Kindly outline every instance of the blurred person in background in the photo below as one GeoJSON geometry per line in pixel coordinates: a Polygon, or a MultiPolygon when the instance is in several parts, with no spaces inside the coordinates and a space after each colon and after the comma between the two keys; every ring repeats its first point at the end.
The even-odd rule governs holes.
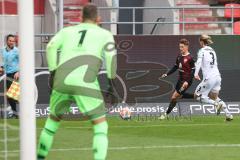
{"type": "MultiPolygon", "coordinates": [[[[1,74],[5,73],[7,77],[7,90],[9,89],[13,81],[18,81],[19,77],[19,51],[17,47],[15,45],[16,40],[14,35],[12,34],[8,34],[6,37],[6,46],[1,50],[1,54],[3,63],[0,68],[0,72],[1,74]]],[[[13,113],[11,116],[11,118],[18,118],[17,105],[16,107],[17,101],[9,97],[7,97],[8,102],[10,105],[13,112],[13,113]]]]}

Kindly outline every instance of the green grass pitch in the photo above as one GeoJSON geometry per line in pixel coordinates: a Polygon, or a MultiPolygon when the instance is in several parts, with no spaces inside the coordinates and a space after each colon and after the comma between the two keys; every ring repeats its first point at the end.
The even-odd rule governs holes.
{"type": "MultiPolygon", "coordinates": [[[[137,121],[134,119],[130,121],[124,121],[117,117],[108,118],[109,124],[109,141],[108,160],[239,160],[240,140],[240,119],[237,115],[232,122],[224,122],[224,117],[220,116],[193,116],[192,120],[182,119],[175,120],[171,119],[162,121],[158,120],[144,121],[137,121]]],[[[63,121],[56,135],[53,147],[47,159],[48,160],[92,160],[92,155],[91,147],[92,139],[92,132],[91,123],[86,121],[63,121]]],[[[17,126],[18,124],[18,120],[8,120],[8,160],[15,160],[19,159],[19,141],[18,137],[19,131],[17,126]]],[[[0,134],[1,138],[0,151],[0,159],[3,159],[4,153],[4,141],[3,120],[0,120],[0,134]]],[[[37,119],[37,135],[39,135],[46,119],[37,119]]]]}

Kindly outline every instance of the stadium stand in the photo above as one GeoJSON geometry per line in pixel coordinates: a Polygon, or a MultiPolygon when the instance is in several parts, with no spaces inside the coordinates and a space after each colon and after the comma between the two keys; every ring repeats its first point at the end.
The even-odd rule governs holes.
{"type": "MultiPolygon", "coordinates": [[[[233,18],[240,18],[240,8],[238,9],[234,9],[234,10],[226,8],[224,12],[225,12],[225,18],[232,18],[233,15],[233,18]]],[[[225,3],[225,7],[240,7],[240,4],[230,3],[226,4],[225,3]]]]}
{"type": "MultiPolygon", "coordinates": [[[[0,5],[0,14],[15,15],[17,15],[17,0],[5,0],[2,2],[0,2],[4,4],[0,5]],[[4,7],[4,14],[3,12],[3,8],[1,7],[4,7]]],[[[34,11],[35,15],[43,15],[44,13],[44,5],[45,1],[43,0],[34,0],[34,11]]]]}
{"type": "MultiPolygon", "coordinates": [[[[180,12],[180,21],[189,22],[213,22],[218,20],[216,16],[214,16],[213,10],[207,8],[210,7],[210,6],[206,0],[178,0],[176,4],[178,6],[180,6],[185,7],[183,6],[190,7],[202,7],[202,8],[196,9],[197,8],[186,9],[185,10],[180,12]],[[204,8],[205,8],[207,9],[201,9],[204,8]]],[[[219,24],[215,23],[210,24],[206,23],[206,24],[184,24],[185,34],[198,34],[202,33],[217,34],[221,34],[222,32],[221,28],[220,28],[219,24]]],[[[180,30],[182,30],[183,25],[180,25],[180,30]]]]}
{"type": "MultiPolygon", "coordinates": [[[[240,5],[238,1],[222,0],[214,0],[217,2],[214,2],[214,6],[219,7],[223,7],[223,9],[221,8],[215,9],[216,17],[218,17],[218,20],[221,21],[231,22],[238,21],[240,17],[240,8],[230,9],[232,7],[239,7],[240,5]],[[233,12],[233,17],[232,15],[233,12]]],[[[222,23],[222,33],[225,34],[234,34],[233,28],[234,26],[229,24],[227,25],[225,24],[224,26],[222,23]]],[[[209,1],[210,5],[213,5],[210,3],[209,1]]]]}
{"type": "Polygon", "coordinates": [[[234,34],[239,35],[240,35],[240,21],[236,22],[234,24],[234,34]]]}
{"type": "Polygon", "coordinates": [[[209,4],[212,6],[224,5],[230,3],[234,3],[232,2],[236,3],[240,3],[240,1],[238,0],[233,1],[235,0],[209,0],[209,4]]]}
{"type": "Polygon", "coordinates": [[[77,22],[81,22],[82,21],[81,16],[82,14],[81,9],[83,5],[89,2],[89,0],[64,0],[64,26],[67,26],[72,25],[72,21],[73,23],[77,22]]]}
{"type": "Polygon", "coordinates": [[[210,1],[202,0],[178,0],[176,4],[176,6],[187,7],[193,7],[193,8],[181,10],[179,14],[180,20],[182,22],[186,22],[186,24],[182,25],[181,23],[180,27],[180,31],[182,31],[184,26],[185,35],[186,34],[198,34],[202,33],[217,34],[232,34],[232,33],[236,34],[237,32],[235,31],[237,27],[231,25],[227,23],[232,21],[234,22],[239,21],[240,17],[240,5],[240,1],[224,0],[214,0],[210,1]],[[224,7],[225,6],[227,8],[208,8],[212,6],[212,5],[220,7],[224,7]],[[190,24],[187,22],[199,22],[202,24],[190,24]],[[233,11],[228,7],[236,7],[233,11]],[[221,24],[216,22],[227,22],[225,23],[227,24],[221,24]],[[206,23],[206,24],[203,22],[213,22],[211,23],[206,23]],[[235,30],[232,32],[233,28],[235,30]],[[233,17],[232,15],[233,12],[233,17]]]}

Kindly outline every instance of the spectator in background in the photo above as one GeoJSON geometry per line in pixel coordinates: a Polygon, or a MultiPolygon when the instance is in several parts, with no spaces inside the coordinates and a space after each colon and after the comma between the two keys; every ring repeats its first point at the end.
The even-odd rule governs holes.
{"type": "MultiPolygon", "coordinates": [[[[2,50],[1,54],[3,62],[2,66],[0,68],[0,73],[5,73],[7,77],[7,90],[9,89],[12,83],[12,80],[18,80],[19,78],[19,51],[17,47],[15,45],[15,36],[11,34],[10,34],[6,36],[6,45],[2,50]]],[[[16,105],[17,101],[13,99],[8,97],[7,100],[10,105],[13,112],[12,118],[18,118],[18,114],[17,112],[16,105]]]]}

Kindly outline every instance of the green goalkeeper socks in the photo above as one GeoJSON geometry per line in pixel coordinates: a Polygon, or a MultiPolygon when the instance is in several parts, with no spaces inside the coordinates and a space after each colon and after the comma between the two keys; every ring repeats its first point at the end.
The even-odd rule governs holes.
{"type": "MultiPolygon", "coordinates": [[[[100,123],[93,126],[94,134],[93,140],[93,144],[94,160],[104,160],[106,159],[108,144],[107,131],[108,133],[108,125],[106,121],[101,123],[100,123]]],[[[60,123],[52,120],[49,118],[48,118],[44,128],[40,136],[40,138],[38,148],[38,157],[39,159],[43,159],[47,156],[49,151],[51,148],[53,141],[54,135],[56,131],[59,127],[60,123]]]]}
{"type": "Polygon", "coordinates": [[[94,131],[93,144],[94,160],[104,160],[106,159],[108,144],[107,131],[108,133],[108,125],[106,121],[101,123],[100,123],[93,126],[94,131]]]}
{"type": "Polygon", "coordinates": [[[38,155],[38,159],[42,159],[47,156],[49,151],[51,148],[53,141],[54,135],[57,129],[59,128],[60,122],[57,122],[49,118],[48,118],[46,122],[45,126],[42,132],[41,133],[38,146],[38,152],[37,150],[38,155]]]}

